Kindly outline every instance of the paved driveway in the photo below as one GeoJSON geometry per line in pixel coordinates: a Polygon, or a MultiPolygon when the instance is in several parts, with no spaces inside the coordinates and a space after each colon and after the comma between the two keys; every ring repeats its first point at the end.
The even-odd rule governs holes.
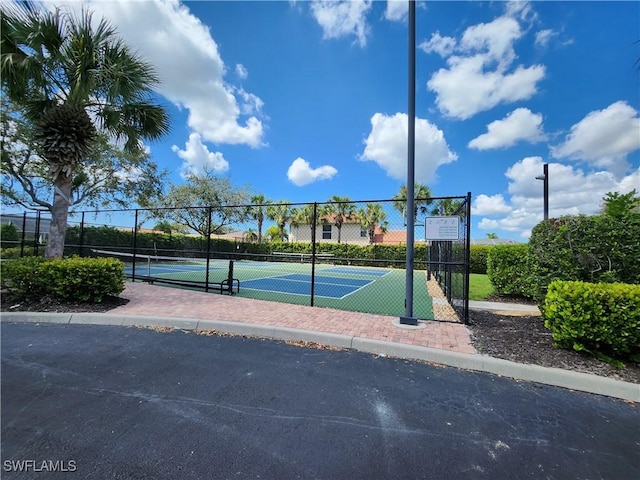
{"type": "Polygon", "coordinates": [[[481,374],[352,352],[305,349],[278,342],[232,337],[201,336],[184,332],[161,333],[133,328],[75,325],[3,324],[2,329],[2,478],[165,479],[251,478],[282,479],[424,478],[433,479],[577,479],[633,479],[640,470],[640,410],[637,405],[609,398],[481,374]],[[33,473],[43,467],[58,471],[33,473]]]}

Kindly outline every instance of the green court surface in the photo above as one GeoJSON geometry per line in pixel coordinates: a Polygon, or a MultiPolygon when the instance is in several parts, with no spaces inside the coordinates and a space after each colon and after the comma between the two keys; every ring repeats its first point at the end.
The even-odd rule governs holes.
{"type": "MultiPolygon", "coordinates": [[[[399,269],[340,265],[318,264],[315,269],[316,285],[316,292],[313,305],[343,310],[396,316],[405,315],[405,290],[406,274],[404,269],[399,269]]],[[[262,262],[242,261],[235,261],[232,276],[240,281],[240,290],[237,295],[241,297],[305,305],[311,305],[311,285],[312,265],[307,263],[262,262]]],[[[433,319],[432,303],[426,289],[426,275],[424,271],[415,271],[414,276],[414,316],[426,319],[433,319]]],[[[207,269],[168,272],[160,267],[152,267],[151,273],[154,277],[175,280],[184,280],[205,282],[207,269]]],[[[229,262],[218,260],[211,263],[209,271],[209,283],[220,282],[227,278],[229,262]]],[[[136,274],[147,275],[147,269],[142,265],[136,267],[136,274]]]]}

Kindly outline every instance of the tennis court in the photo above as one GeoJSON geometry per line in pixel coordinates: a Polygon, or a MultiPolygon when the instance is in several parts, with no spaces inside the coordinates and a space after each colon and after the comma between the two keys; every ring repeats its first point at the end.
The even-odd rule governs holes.
{"type": "Polygon", "coordinates": [[[312,280],[315,288],[314,292],[317,297],[337,298],[341,299],[370,284],[373,280],[349,278],[340,278],[321,275],[317,275],[312,279],[312,275],[302,274],[289,274],[286,275],[250,280],[243,282],[242,289],[249,289],[261,291],[266,291],[282,293],[309,295],[311,294],[312,280]]]}
{"type": "MultiPolygon", "coordinates": [[[[334,265],[331,259],[325,259],[325,263],[317,263],[314,270],[308,259],[293,255],[289,257],[280,255],[276,257],[239,258],[234,260],[233,277],[240,281],[240,289],[237,295],[248,298],[309,305],[313,291],[313,305],[345,310],[390,315],[402,315],[405,310],[405,270],[385,267],[365,266],[334,265]]],[[[152,277],[158,280],[200,282],[204,285],[207,280],[211,283],[221,282],[228,277],[230,259],[210,259],[208,273],[206,259],[173,258],[137,255],[135,269],[136,276],[152,277]]],[[[415,271],[414,276],[414,314],[421,318],[433,318],[431,299],[427,292],[425,271],[415,271]]],[[[119,256],[125,263],[125,274],[132,276],[133,270],[132,257],[119,256]]]]}

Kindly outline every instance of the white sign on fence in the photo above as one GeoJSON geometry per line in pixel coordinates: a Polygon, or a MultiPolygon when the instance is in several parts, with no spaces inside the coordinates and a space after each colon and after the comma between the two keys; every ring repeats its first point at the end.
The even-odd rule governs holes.
{"type": "Polygon", "coordinates": [[[438,216],[434,217],[425,217],[425,240],[439,241],[440,240],[459,240],[460,236],[460,227],[459,222],[460,220],[458,216],[438,216]]]}

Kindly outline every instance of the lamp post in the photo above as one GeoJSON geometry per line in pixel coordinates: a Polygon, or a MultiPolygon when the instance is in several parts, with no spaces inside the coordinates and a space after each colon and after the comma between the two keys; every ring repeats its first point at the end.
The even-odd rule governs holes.
{"type": "Polygon", "coordinates": [[[543,180],[543,191],[544,213],[544,221],[548,220],[549,216],[549,180],[548,165],[546,162],[543,166],[543,175],[534,177],[538,180],[543,180]]]}
{"type": "Polygon", "coordinates": [[[414,189],[415,181],[415,86],[415,68],[416,58],[415,46],[416,42],[415,19],[415,0],[409,0],[408,73],[408,144],[407,167],[407,235],[406,250],[405,309],[405,315],[399,318],[401,324],[417,326],[418,321],[413,312],[413,277],[414,267],[415,203],[415,193],[414,189]]]}

